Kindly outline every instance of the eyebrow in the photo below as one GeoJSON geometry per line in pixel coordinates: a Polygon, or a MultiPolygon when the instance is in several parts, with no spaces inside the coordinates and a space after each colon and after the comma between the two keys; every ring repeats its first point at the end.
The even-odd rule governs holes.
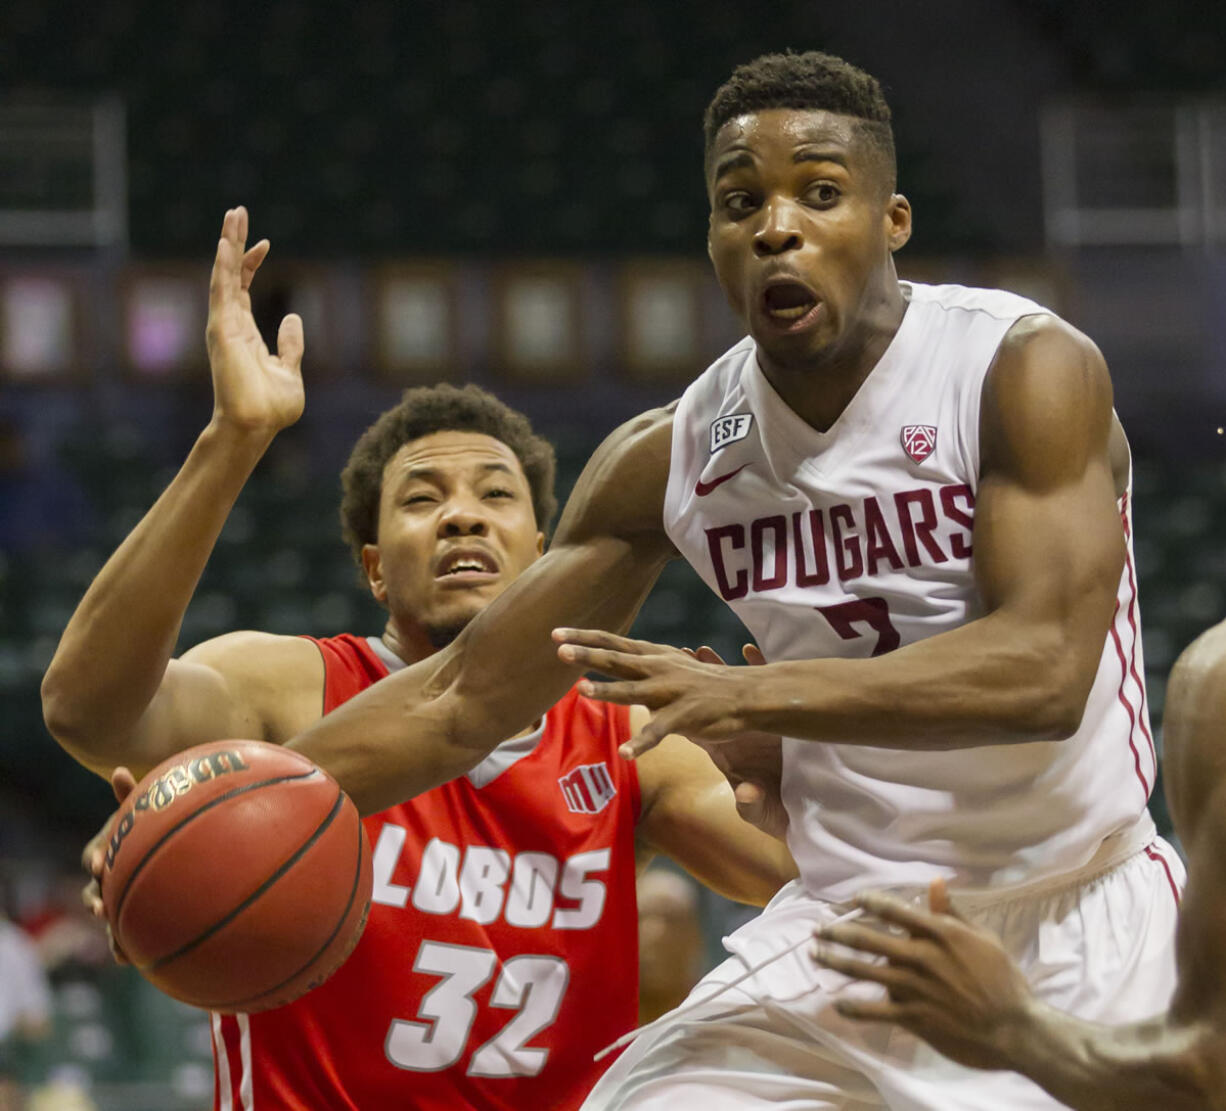
{"type": "Polygon", "coordinates": [[[846,155],[838,151],[817,149],[800,149],[793,156],[793,163],[812,162],[830,162],[838,165],[846,169],[848,165],[846,155]]]}
{"type": "MultiPolygon", "coordinates": [[[[436,480],[440,474],[439,468],[425,464],[410,467],[402,476],[401,481],[404,482],[416,480],[436,480]]],[[[494,473],[502,473],[514,477],[514,470],[505,463],[499,462],[487,462],[479,465],[479,469],[485,474],[494,473]]]]}
{"type": "MultiPolygon", "coordinates": [[[[829,162],[848,169],[847,157],[839,151],[803,148],[794,153],[792,160],[794,164],[809,162],[829,162]]],[[[738,169],[754,167],[754,157],[747,151],[741,150],[722,157],[716,164],[714,170],[714,180],[717,181],[726,174],[738,169]]]]}

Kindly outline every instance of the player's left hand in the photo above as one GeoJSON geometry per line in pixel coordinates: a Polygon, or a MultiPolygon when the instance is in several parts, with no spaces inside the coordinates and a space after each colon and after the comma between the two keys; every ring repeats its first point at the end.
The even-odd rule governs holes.
{"type": "MultiPolygon", "coordinates": [[[[107,920],[101,892],[101,881],[104,869],[106,850],[117,811],[109,817],[95,836],[88,842],[83,850],[81,860],[82,868],[90,878],[82,891],[82,901],[95,917],[104,923],[111,952],[117,964],[128,964],[128,960],[116,941],[107,920]]],[[[113,770],[111,778],[112,789],[117,802],[121,805],[135,787],[136,781],[130,770],[121,766],[113,770]]]]}
{"type": "Polygon", "coordinates": [[[966,1066],[987,1069],[1012,1068],[1009,1048],[1032,1021],[1031,1011],[1038,1005],[1024,977],[993,933],[966,921],[952,908],[943,881],[937,880],[929,890],[929,910],[883,893],[867,893],[855,902],[891,929],[883,929],[864,920],[837,923],[817,930],[813,956],[817,963],[855,979],[878,983],[887,989],[886,998],[877,1000],[845,999],[835,1002],[838,1013],[856,1020],[898,1023],[948,1057],[966,1066]],[[857,951],[854,956],[834,947],[857,951]]]}
{"type": "Polygon", "coordinates": [[[719,663],[707,662],[679,648],[635,640],[604,631],[558,628],[553,633],[561,661],[613,677],[611,682],[580,681],[579,691],[586,696],[613,703],[645,705],[653,714],[649,724],[620,748],[621,756],[632,759],[651,749],[670,733],[702,738],[704,747],[735,739],[755,729],[745,714],[751,691],[748,668],[731,668],[719,663]]]}

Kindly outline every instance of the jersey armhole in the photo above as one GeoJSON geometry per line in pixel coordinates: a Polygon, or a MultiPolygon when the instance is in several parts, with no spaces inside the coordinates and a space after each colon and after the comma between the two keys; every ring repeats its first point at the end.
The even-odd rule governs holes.
{"type": "Polygon", "coordinates": [[[307,640],[314,644],[320,655],[324,671],[324,681],[322,686],[320,716],[326,716],[334,707],[329,705],[330,681],[330,665],[329,652],[325,650],[325,645],[320,639],[307,634],[300,634],[301,639],[307,640]]]}
{"type": "Polygon", "coordinates": [[[620,745],[631,738],[630,717],[630,707],[616,704],[613,708],[614,729],[613,734],[614,744],[612,759],[623,765],[632,800],[633,817],[636,828],[641,817],[641,791],[636,761],[622,759],[618,751],[620,745]]]}

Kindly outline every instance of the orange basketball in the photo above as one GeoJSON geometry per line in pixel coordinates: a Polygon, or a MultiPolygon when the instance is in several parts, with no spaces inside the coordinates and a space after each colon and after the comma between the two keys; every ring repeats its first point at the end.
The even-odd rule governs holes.
{"type": "Polygon", "coordinates": [[[357,809],[332,778],[298,752],[255,740],[216,741],[186,750],[151,771],[123,803],[111,827],[101,882],[102,898],[114,936],[129,959],[150,982],[177,999],[215,1011],[250,1013],[283,1005],[321,983],[342,964],[361,935],[372,891],[371,852],[357,809]]]}

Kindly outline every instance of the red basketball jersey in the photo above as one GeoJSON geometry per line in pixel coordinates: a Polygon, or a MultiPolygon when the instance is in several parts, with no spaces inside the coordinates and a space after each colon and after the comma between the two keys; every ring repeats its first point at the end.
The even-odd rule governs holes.
{"type": "MultiPolygon", "coordinates": [[[[248,1016],[213,1016],[217,1111],[429,1111],[577,1108],[609,1062],[593,1063],[592,1054],[635,1026],[637,1019],[638,950],[635,887],[635,828],[640,808],[635,766],[617,757],[617,746],[629,736],[627,709],[581,698],[573,689],[547,715],[541,729],[530,737],[506,743],[469,774],[364,820],[374,851],[374,895],[366,931],[346,964],[323,985],[287,1007],[248,1016]]],[[[326,664],[325,714],[389,673],[368,641],[348,635],[317,641],[326,664]]]]}

